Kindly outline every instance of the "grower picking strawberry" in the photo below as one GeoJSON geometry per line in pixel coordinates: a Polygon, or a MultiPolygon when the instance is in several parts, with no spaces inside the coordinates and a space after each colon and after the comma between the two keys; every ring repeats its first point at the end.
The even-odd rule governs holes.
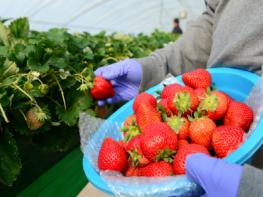
{"type": "Polygon", "coordinates": [[[185,73],[182,75],[182,79],[185,84],[185,85],[190,86],[190,87],[195,89],[198,88],[203,88],[205,89],[211,86],[212,79],[210,74],[207,70],[203,69],[197,69],[193,71],[185,73]]]}
{"type": "Polygon", "coordinates": [[[173,165],[173,171],[175,175],[184,174],[185,174],[185,163],[188,156],[195,153],[203,153],[207,155],[209,155],[209,153],[207,149],[203,146],[196,144],[188,144],[190,145],[185,145],[179,149],[174,158],[173,165]]]}
{"type": "Polygon", "coordinates": [[[143,132],[141,136],[141,149],[146,158],[150,160],[151,161],[162,160],[171,161],[171,159],[175,152],[177,148],[177,136],[175,132],[165,123],[160,122],[156,122],[151,124],[150,124],[146,127],[145,127],[143,132]]]}
{"type": "Polygon", "coordinates": [[[224,124],[227,125],[233,125],[238,126],[242,128],[246,131],[248,130],[253,120],[253,112],[251,108],[245,104],[237,101],[232,101],[229,105],[228,109],[224,118],[224,124]]]}
{"type": "Polygon", "coordinates": [[[210,146],[212,138],[213,133],[216,128],[216,123],[215,125],[214,121],[207,117],[203,117],[195,119],[191,122],[189,129],[189,135],[192,143],[202,145],[208,149],[210,146]]]}
{"type": "Polygon", "coordinates": [[[105,138],[103,142],[102,146],[99,153],[98,160],[98,166],[100,170],[111,170],[115,171],[122,172],[126,169],[127,165],[127,154],[125,150],[119,143],[115,141],[111,138],[105,138]]]}
{"type": "Polygon", "coordinates": [[[237,149],[242,142],[243,142],[243,138],[244,134],[245,133],[243,129],[237,126],[230,125],[228,126],[221,126],[216,129],[213,134],[212,140],[212,144],[217,156],[222,158],[227,156],[230,153],[237,149]]]}
{"type": "Polygon", "coordinates": [[[93,83],[93,86],[90,92],[92,97],[95,99],[100,100],[110,98],[114,96],[115,94],[112,84],[108,81],[106,80],[101,76],[96,76],[93,83]]]}

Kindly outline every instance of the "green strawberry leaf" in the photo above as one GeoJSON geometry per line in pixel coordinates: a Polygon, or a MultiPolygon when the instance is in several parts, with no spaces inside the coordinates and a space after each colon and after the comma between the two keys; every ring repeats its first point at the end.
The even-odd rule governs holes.
{"type": "Polygon", "coordinates": [[[19,18],[11,22],[11,25],[10,23],[9,28],[13,36],[17,38],[27,38],[27,37],[29,33],[29,24],[28,19],[24,17],[25,18],[19,18]]]}
{"type": "Polygon", "coordinates": [[[3,130],[5,131],[1,131],[0,138],[0,182],[8,186],[12,186],[14,182],[17,178],[18,173],[19,174],[22,167],[21,160],[19,156],[18,148],[17,148],[15,140],[13,136],[9,131],[8,129],[3,130]]]}

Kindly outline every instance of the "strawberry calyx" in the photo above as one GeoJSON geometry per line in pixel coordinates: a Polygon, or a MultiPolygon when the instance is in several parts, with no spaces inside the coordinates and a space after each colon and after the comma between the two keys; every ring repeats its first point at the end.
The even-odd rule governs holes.
{"type": "Polygon", "coordinates": [[[214,112],[216,109],[219,103],[217,96],[218,95],[212,94],[211,95],[207,95],[207,97],[201,101],[201,102],[198,108],[199,108],[200,112],[201,111],[209,112],[208,111],[214,112]]]}
{"type": "Polygon", "coordinates": [[[179,114],[182,114],[190,109],[191,105],[191,94],[189,92],[185,91],[178,92],[175,96],[173,100],[174,106],[175,104],[177,111],[178,109],[179,114]]]}
{"type": "Polygon", "coordinates": [[[157,104],[157,109],[161,115],[161,117],[163,121],[166,121],[167,117],[168,117],[166,111],[162,105],[161,104],[157,104]]]}
{"type": "Polygon", "coordinates": [[[130,141],[133,137],[140,135],[141,133],[139,126],[136,124],[134,120],[133,120],[131,125],[124,127],[121,128],[121,132],[125,133],[124,141],[126,142],[130,141]]]}
{"type": "Polygon", "coordinates": [[[179,129],[183,123],[183,120],[178,116],[174,116],[172,117],[167,119],[167,121],[168,125],[176,132],[177,135],[179,133],[179,129]]]}
{"type": "Polygon", "coordinates": [[[141,167],[146,165],[149,164],[149,160],[141,154],[138,152],[139,151],[135,149],[135,150],[128,151],[129,156],[128,160],[131,161],[132,166],[135,167],[139,166],[141,167]]]}
{"type": "Polygon", "coordinates": [[[164,149],[160,151],[156,158],[156,162],[157,161],[163,160],[169,163],[172,163],[173,161],[174,156],[176,152],[177,151],[172,150],[168,148],[166,149],[164,149]]]}

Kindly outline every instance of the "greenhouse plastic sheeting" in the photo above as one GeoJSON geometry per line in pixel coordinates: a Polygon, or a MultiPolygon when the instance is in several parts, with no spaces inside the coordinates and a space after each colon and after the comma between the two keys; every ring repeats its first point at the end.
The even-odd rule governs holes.
{"type": "Polygon", "coordinates": [[[0,16],[3,18],[11,18],[11,19],[23,16],[27,16],[30,20],[31,28],[37,30],[46,30],[52,27],[66,27],[73,31],[86,31],[94,33],[104,30],[108,32],[113,32],[130,33],[134,34],[142,32],[145,33],[150,33],[156,28],[166,31],[171,31],[173,18],[178,17],[180,12],[185,11],[189,14],[186,20],[182,20],[182,27],[184,28],[187,21],[192,20],[199,16],[205,8],[204,0],[153,0],[149,1],[133,0],[65,0],[0,0],[0,16]]]}

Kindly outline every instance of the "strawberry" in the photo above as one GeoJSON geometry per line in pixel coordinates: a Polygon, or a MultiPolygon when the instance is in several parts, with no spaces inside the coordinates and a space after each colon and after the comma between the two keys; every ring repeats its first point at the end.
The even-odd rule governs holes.
{"type": "Polygon", "coordinates": [[[238,126],[242,128],[246,131],[249,129],[251,124],[253,120],[253,112],[251,108],[247,105],[243,103],[236,101],[232,101],[229,105],[229,106],[224,118],[224,125],[233,125],[238,126]]]}
{"type": "Polygon", "coordinates": [[[141,167],[146,165],[149,164],[149,160],[143,155],[140,145],[140,136],[137,136],[133,138],[128,142],[126,149],[129,154],[129,159],[132,163],[133,166],[139,166],[141,167]]]}
{"type": "Polygon", "coordinates": [[[158,109],[163,108],[160,110],[159,111],[163,112],[161,111],[165,112],[165,115],[169,117],[170,116],[172,115],[172,111],[169,109],[168,104],[168,100],[166,99],[161,99],[159,103],[158,104],[158,109]]]}
{"type": "Polygon", "coordinates": [[[178,113],[181,114],[188,114],[196,110],[197,107],[199,103],[199,99],[198,98],[192,89],[186,86],[187,87],[183,87],[174,95],[176,96],[170,97],[168,99],[168,106],[171,111],[175,114],[177,115],[178,113]]]}
{"type": "Polygon", "coordinates": [[[137,115],[133,114],[129,116],[128,115],[128,119],[127,117],[123,124],[125,128],[126,127],[132,125],[134,123],[136,123],[136,116],[137,115]]]}
{"type": "Polygon", "coordinates": [[[158,161],[160,162],[151,163],[148,165],[140,169],[140,176],[153,177],[160,177],[169,176],[173,175],[173,168],[171,164],[167,162],[163,161],[158,161]]]}
{"type": "Polygon", "coordinates": [[[186,140],[181,139],[179,140],[178,141],[178,149],[180,149],[184,146],[189,144],[190,143],[186,140]]]}
{"type": "Polygon", "coordinates": [[[142,132],[143,132],[143,130],[146,126],[155,122],[161,122],[162,120],[161,116],[157,109],[148,104],[143,104],[137,109],[136,114],[136,121],[142,132]]]}
{"type": "Polygon", "coordinates": [[[162,91],[161,96],[162,99],[166,99],[172,96],[172,97],[183,87],[179,84],[171,84],[165,87],[164,88],[162,91]]]}
{"type": "Polygon", "coordinates": [[[191,72],[187,72],[182,75],[182,79],[185,84],[185,85],[190,86],[190,87],[195,89],[199,88],[203,88],[205,89],[211,86],[211,83],[212,79],[210,74],[207,70],[203,69],[197,69],[191,72]]]}
{"type": "Polygon", "coordinates": [[[215,120],[220,120],[225,114],[227,110],[228,106],[228,100],[226,96],[221,92],[217,91],[213,91],[210,95],[206,95],[206,96],[201,102],[198,108],[199,108],[200,111],[207,113],[207,115],[210,119],[215,120]]]}
{"type": "Polygon", "coordinates": [[[126,171],[125,170],[124,176],[129,177],[135,176],[139,176],[140,174],[140,168],[132,166],[131,164],[130,167],[129,165],[126,171]]]}
{"type": "Polygon", "coordinates": [[[227,93],[223,92],[220,92],[225,95],[227,99],[228,105],[233,101],[232,97],[230,97],[227,93]]]}
{"type": "Polygon", "coordinates": [[[90,92],[92,97],[97,100],[100,100],[113,97],[115,94],[112,84],[109,81],[105,80],[102,76],[98,76],[94,78],[93,86],[90,92]]]}
{"type": "Polygon", "coordinates": [[[198,88],[193,91],[196,93],[196,94],[199,100],[199,102],[204,98],[206,97],[206,89],[202,88],[198,88]]]}
{"type": "Polygon", "coordinates": [[[216,123],[215,125],[214,121],[207,117],[200,117],[202,118],[194,119],[191,123],[189,129],[189,135],[192,143],[202,145],[207,148],[211,147],[210,146],[213,133],[216,128],[216,123]]]}
{"type": "Polygon", "coordinates": [[[179,149],[177,153],[174,158],[173,165],[173,171],[175,175],[184,174],[185,174],[185,164],[187,157],[188,156],[192,154],[199,153],[203,153],[207,155],[209,155],[209,153],[207,149],[203,146],[196,144],[188,144],[190,145],[185,145],[179,149]]]}
{"type": "Polygon", "coordinates": [[[227,156],[230,153],[237,149],[242,142],[243,142],[243,138],[244,134],[245,133],[243,129],[237,126],[221,126],[217,128],[213,134],[212,140],[212,144],[215,151],[218,157],[222,158],[227,156]]]}
{"type": "Polygon", "coordinates": [[[174,117],[172,117],[168,119],[167,120],[168,125],[175,131],[178,137],[178,139],[186,139],[184,140],[188,139],[189,135],[189,129],[190,123],[188,119],[184,117],[172,116],[174,117]]]}
{"type": "Polygon", "coordinates": [[[127,155],[125,149],[121,146],[120,146],[118,142],[115,141],[111,138],[105,138],[103,142],[102,146],[99,153],[98,160],[98,166],[100,170],[111,170],[115,171],[122,172],[126,169],[127,165],[127,155]]]}
{"type": "Polygon", "coordinates": [[[155,98],[151,95],[147,93],[144,92],[140,94],[136,96],[136,97],[133,104],[133,109],[136,114],[137,109],[140,108],[141,105],[148,105],[154,107],[152,108],[156,108],[157,106],[157,102],[155,98]]]}
{"type": "Polygon", "coordinates": [[[45,121],[47,118],[46,114],[35,107],[32,107],[34,108],[29,109],[26,114],[26,121],[27,125],[30,130],[36,130],[40,128],[44,125],[45,121]]]}
{"type": "Polygon", "coordinates": [[[122,140],[121,140],[117,142],[119,143],[118,144],[125,149],[126,149],[126,142],[122,140]]]}
{"type": "Polygon", "coordinates": [[[151,161],[161,160],[162,159],[167,161],[171,161],[171,155],[172,157],[177,148],[177,136],[175,132],[165,123],[160,122],[156,122],[151,124],[150,124],[146,127],[145,127],[143,132],[141,136],[141,149],[146,158],[150,160],[151,161]]]}
{"type": "Polygon", "coordinates": [[[124,141],[127,142],[133,138],[134,137],[140,135],[141,132],[139,127],[136,122],[136,115],[134,114],[130,116],[124,121],[123,125],[125,125],[121,128],[121,132],[123,132],[124,137],[124,141]]]}

